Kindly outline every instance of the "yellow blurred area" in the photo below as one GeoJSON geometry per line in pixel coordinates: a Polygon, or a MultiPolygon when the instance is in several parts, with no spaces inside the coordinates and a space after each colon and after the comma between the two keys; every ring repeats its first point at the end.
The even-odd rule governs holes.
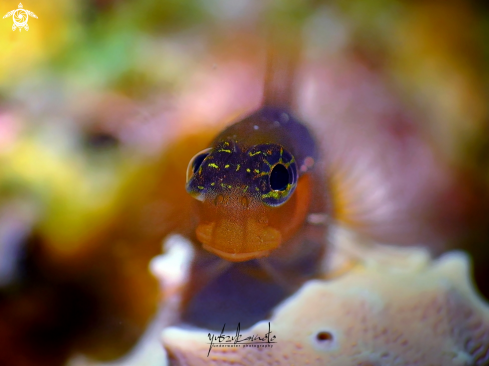
{"type": "Polygon", "coordinates": [[[32,137],[24,137],[12,148],[0,155],[0,174],[3,185],[11,187],[15,194],[23,195],[36,202],[40,216],[39,229],[42,236],[48,239],[48,246],[52,255],[62,260],[69,260],[71,256],[81,256],[94,249],[93,245],[99,245],[95,239],[108,228],[122,209],[127,182],[137,170],[129,159],[120,164],[95,168],[76,151],[64,150],[56,146],[48,145],[32,137]]]}
{"type": "MultiPolygon", "coordinates": [[[[32,1],[22,2],[23,8],[34,13],[39,18],[29,17],[28,22],[29,30],[25,32],[25,29],[12,31],[13,20],[11,16],[0,20],[0,85],[13,84],[17,81],[27,76],[31,68],[38,66],[49,59],[53,54],[60,50],[73,35],[73,30],[77,28],[76,19],[73,15],[76,10],[78,3],[73,1],[57,0],[53,1],[32,1]]],[[[10,11],[18,9],[19,1],[3,0],[0,4],[0,13],[2,17],[10,11]]]]}
{"type": "Polygon", "coordinates": [[[427,1],[416,3],[407,8],[394,32],[392,43],[390,67],[394,77],[401,81],[406,91],[417,96],[415,101],[430,113],[432,134],[436,139],[437,144],[454,160],[461,156],[461,149],[464,149],[463,142],[472,138],[487,122],[489,107],[486,97],[484,75],[481,75],[482,61],[482,54],[475,37],[474,10],[468,3],[427,1]]]}

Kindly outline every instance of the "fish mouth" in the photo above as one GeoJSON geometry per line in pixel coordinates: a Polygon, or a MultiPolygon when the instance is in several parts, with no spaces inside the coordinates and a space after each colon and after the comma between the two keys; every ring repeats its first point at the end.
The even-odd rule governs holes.
{"type": "Polygon", "coordinates": [[[197,239],[202,243],[204,249],[215,254],[228,261],[239,262],[245,261],[266,256],[273,250],[280,246],[282,239],[281,232],[272,227],[261,224],[252,218],[249,218],[243,222],[224,219],[217,222],[205,223],[199,224],[196,230],[197,239]]]}
{"type": "Polygon", "coordinates": [[[252,252],[244,253],[232,253],[223,251],[207,245],[203,243],[203,248],[208,251],[215,254],[220,257],[226,260],[233,262],[241,262],[268,256],[270,254],[270,250],[264,250],[252,252]]]}

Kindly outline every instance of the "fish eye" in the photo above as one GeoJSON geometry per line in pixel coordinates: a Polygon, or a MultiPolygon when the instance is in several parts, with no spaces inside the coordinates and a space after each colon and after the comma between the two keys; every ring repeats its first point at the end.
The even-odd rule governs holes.
{"type": "Polygon", "coordinates": [[[271,189],[275,191],[284,191],[286,190],[291,178],[288,169],[282,164],[276,164],[273,168],[270,174],[269,181],[271,189]]]}
{"type": "Polygon", "coordinates": [[[250,164],[256,164],[257,169],[253,169],[256,174],[255,179],[259,178],[261,180],[257,184],[256,190],[260,192],[262,204],[272,207],[276,207],[285,203],[292,195],[298,183],[298,168],[294,156],[289,151],[279,144],[260,144],[252,147],[246,152],[249,157],[251,157],[250,164]]]}
{"type": "MultiPolygon", "coordinates": [[[[281,161],[275,164],[268,175],[268,191],[264,191],[262,195],[262,201],[269,206],[275,207],[281,205],[287,201],[294,191],[297,183],[297,167],[296,163],[290,161],[287,163],[281,161]]],[[[291,155],[289,159],[293,159],[291,155]]]]}
{"type": "Polygon", "coordinates": [[[190,161],[187,168],[186,181],[188,182],[193,176],[193,175],[197,173],[200,167],[205,159],[210,154],[211,148],[208,148],[201,151],[194,156],[190,161]]]}

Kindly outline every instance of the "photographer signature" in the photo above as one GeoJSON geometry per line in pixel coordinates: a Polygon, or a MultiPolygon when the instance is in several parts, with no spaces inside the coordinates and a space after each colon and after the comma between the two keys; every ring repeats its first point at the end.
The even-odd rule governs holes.
{"type": "Polygon", "coordinates": [[[224,335],[225,323],[222,329],[220,335],[217,336],[208,332],[209,342],[209,350],[207,356],[208,357],[212,348],[216,346],[216,341],[218,345],[219,344],[232,344],[236,346],[245,345],[266,345],[272,348],[275,341],[276,337],[275,335],[271,336],[272,331],[270,329],[270,322],[268,322],[268,332],[261,336],[255,334],[244,338],[240,333],[240,323],[238,323],[235,336],[224,335]]]}

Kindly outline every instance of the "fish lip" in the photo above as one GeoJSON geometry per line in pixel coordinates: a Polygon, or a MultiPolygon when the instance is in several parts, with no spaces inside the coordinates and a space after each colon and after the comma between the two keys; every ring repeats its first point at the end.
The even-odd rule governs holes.
{"type": "Polygon", "coordinates": [[[207,244],[202,244],[204,249],[215,254],[224,259],[233,262],[241,262],[268,256],[270,254],[270,250],[264,250],[252,252],[242,253],[231,253],[219,250],[211,246],[205,245],[207,244]]]}

